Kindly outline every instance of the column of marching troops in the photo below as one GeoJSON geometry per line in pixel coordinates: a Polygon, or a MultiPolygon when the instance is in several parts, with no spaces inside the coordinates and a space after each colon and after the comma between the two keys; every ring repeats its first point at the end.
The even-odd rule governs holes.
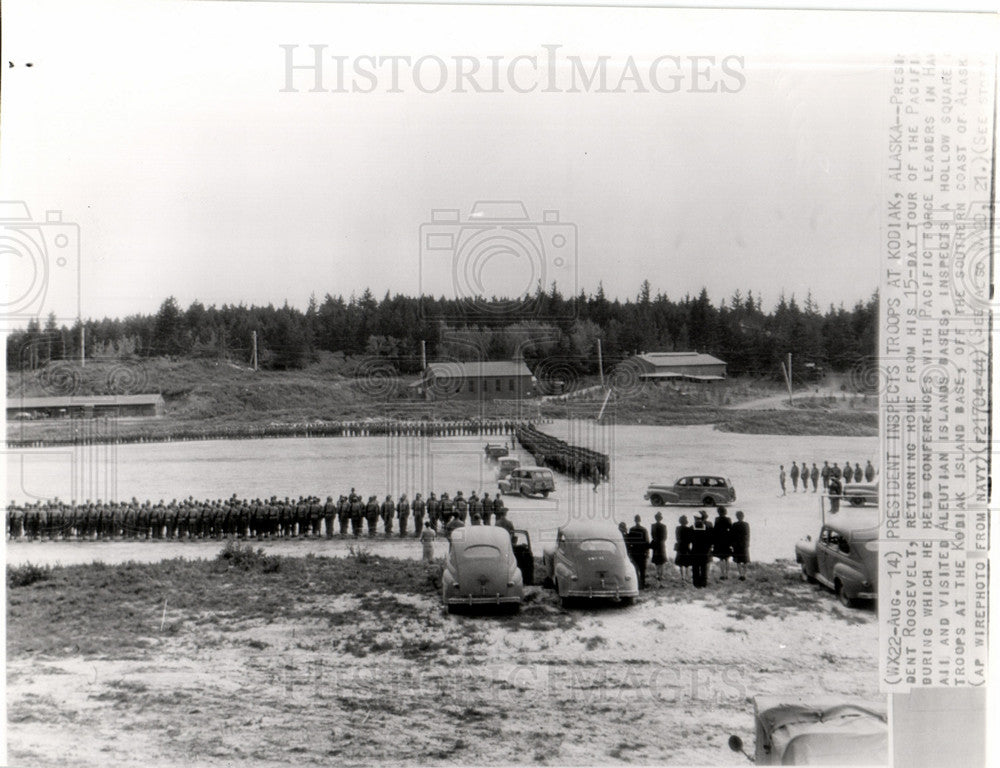
{"type": "Polygon", "coordinates": [[[425,525],[435,530],[467,522],[488,525],[505,519],[506,508],[499,492],[493,499],[487,491],[480,496],[473,490],[467,498],[460,490],[453,497],[444,491],[439,497],[432,491],[426,499],[418,492],[411,501],[405,493],[394,499],[390,494],[381,499],[371,494],[365,501],[353,488],[336,501],[329,495],[324,503],[317,497],[254,499],[238,499],[197,501],[191,498],[178,502],[103,502],[75,504],[57,500],[18,505],[12,501],[6,511],[6,535],[13,540],[183,540],[223,538],[227,537],[265,539],[376,535],[379,531],[386,536],[408,537],[411,522],[414,537],[420,537],[425,525]]]}
{"type": "Polygon", "coordinates": [[[262,439],[282,437],[354,437],[377,436],[413,436],[434,437],[468,435],[511,435],[524,422],[517,419],[473,419],[449,421],[431,420],[386,420],[376,421],[320,422],[314,423],[222,426],[211,429],[176,429],[159,434],[121,435],[96,431],[80,430],[78,434],[62,437],[49,437],[37,441],[13,439],[8,441],[8,446],[25,447],[65,444],[114,442],[113,443],[183,441],[226,439],[262,439]]]}
{"type": "Polygon", "coordinates": [[[538,465],[547,467],[577,479],[593,478],[595,483],[608,478],[610,465],[609,457],[605,454],[585,448],[571,445],[562,440],[540,431],[532,423],[516,426],[514,433],[521,446],[532,455],[538,465]]]}

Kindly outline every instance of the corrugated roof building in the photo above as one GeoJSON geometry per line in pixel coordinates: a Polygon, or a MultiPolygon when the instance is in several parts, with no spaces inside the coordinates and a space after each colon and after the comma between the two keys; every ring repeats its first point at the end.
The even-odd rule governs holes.
{"type": "Polygon", "coordinates": [[[697,381],[718,381],[726,378],[726,362],[708,354],[695,352],[654,352],[637,355],[632,359],[639,368],[641,379],[652,380],[686,379],[697,381]]]}

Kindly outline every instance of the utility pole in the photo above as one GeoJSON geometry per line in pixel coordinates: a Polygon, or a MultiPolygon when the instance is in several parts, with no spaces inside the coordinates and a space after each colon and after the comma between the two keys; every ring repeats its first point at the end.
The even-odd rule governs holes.
{"type": "Polygon", "coordinates": [[[421,340],[420,344],[421,346],[421,372],[425,371],[427,366],[426,357],[426,344],[425,340],[421,340]]]}
{"type": "Polygon", "coordinates": [[[258,360],[257,337],[257,333],[255,329],[252,333],[252,366],[254,371],[258,371],[258,360]]]}
{"type": "Polygon", "coordinates": [[[788,391],[790,405],[793,405],[792,384],[792,353],[787,353],[787,366],[785,362],[781,363],[783,373],[788,391]]]}
{"type": "Polygon", "coordinates": [[[85,326],[81,320],[80,333],[80,358],[81,368],[85,366],[85,326]]]}
{"type": "Polygon", "coordinates": [[[599,371],[600,379],[600,385],[603,389],[604,385],[603,367],[601,341],[599,337],[597,340],[597,354],[599,371]]]}

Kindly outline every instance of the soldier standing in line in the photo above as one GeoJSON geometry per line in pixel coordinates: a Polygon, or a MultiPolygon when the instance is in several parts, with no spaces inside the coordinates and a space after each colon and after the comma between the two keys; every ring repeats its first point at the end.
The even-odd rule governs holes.
{"type": "Polygon", "coordinates": [[[828,461],[824,461],[824,465],[820,472],[822,480],[822,484],[824,489],[824,493],[826,493],[828,488],[830,479],[832,472],[828,461]]]}
{"type": "Polygon", "coordinates": [[[334,536],[334,521],[338,511],[336,504],[332,501],[332,496],[328,496],[323,509],[323,523],[325,530],[325,535],[328,540],[334,536]]]}
{"type": "Polygon", "coordinates": [[[812,485],[814,494],[816,493],[818,488],[818,484],[820,473],[819,469],[814,461],[810,471],[810,478],[812,485]]]}
{"type": "Polygon", "coordinates": [[[437,530],[440,513],[440,503],[436,497],[435,493],[431,491],[426,503],[428,518],[428,526],[436,532],[437,530]]]}
{"type": "Polygon", "coordinates": [[[866,482],[870,483],[874,480],[876,473],[874,468],[870,460],[866,461],[866,466],[864,470],[864,477],[866,482]]]}
{"type": "Polygon", "coordinates": [[[468,501],[468,507],[470,516],[478,516],[482,522],[483,505],[474,490],[470,494],[468,501]]]}
{"type": "Polygon", "coordinates": [[[736,514],[736,520],[733,524],[730,532],[730,536],[734,562],[738,565],[739,581],[745,581],[747,566],[750,561],[749,554],[750,530],[749,526],[744,519],[744,512],[740,509],[736,514]]]}
{"type": "Polygon", "coordinates": [[[447,492],[443,492],[440,498],[439,507],[441,525],[446,525],[451,521],[454,505],[447,492]]]}
{"type": "Polygon", "coordinates": [[[393,526],[393,521],[395,517],[395,504],[391,495],[387,495],[380,509],[384,530],[384,535],[389,538],[392,534],[393,526]]]}
{"type": "Polygon", "coordinates": [[[850,462],[846,461],[843,470],[843,479],[845,484],[853,482],[853,469],[850,462]]]}
{"type": "Polygon", "coordinates": [[[403,493],[400,497],[397,507],[397,515],[399,526],[399,538],[404,538],[406,535],[410,511],[410,503],[407,498],[407,494],[403,493]]]}
{"type": "Polygon", "coordinates": [[[426,504],[422,497],[421,493],[417,493],[413,501],[412,506],[414,524],[415,536],[419,539],[422,533],[424,525],[424,517],[426,504]]]}
{"type": "Polygon", "coordinates": [[[859,483],[863,480],[863,471],[859,463],[855,463],[854,472],[854,482],[859,483]]]}
{"type": "Polygon", "coordinates": [[[375,496],[370,496],[366,508],[366,520],[369,537],[375,537],[379,513],[379,505],[375,496]]]}
{"type": "Polygon", "coordinates": [[[492,521],[491,519],[494,513],[493,506],[493,501],[490,497],[489,492],[484,492],[481,502],[483,525],[491,525],[492,521]]]}
{"type": "Polygon", "coordinates": [[[793,486],[793,492],[797,492],[798,483],[800,472],[799,468],[796,462],[794,460],[790,469],[789,473],[793,486]]]}
{"type": "Polygon", "coordinates": [[[779,481],[781,489],[781,496],[786,496],[786,475],[785,470],[783,465],[780,465],[779,470],[779,481]]]}
{"type": "Polygon", "coordinates": [[[319,497],[311,497],[311,502],[309,505],[309,530],[308,535],[312,537],[319,537],[321,534],[321,523],[324,513],[324,507],[321,505],[319,497]]]}
{"type": "Polygon", "coordinates": [[[831,471],[831,478],[836,478],[839,482],[843,477],[843,471],[835,461],[833,467],[831,471]]]}
{"type": "Polygon", "coordinates": [[[350,503],[345,495],[341,494],[337,503],[337,515],[339,526],[339,532],[340,538],[346,538],[348,534],[348,528],[351,517],[351,507],[350,503]]]}
{"type": "Polygon", "coordinates": [[[456,494],[454,502],[454,509],[456,514],[463,523],[467,520],[468,507],[468,503],[460,489],[456,494]]]}
{"type": "Polygon", "coordinates": [[[349,502],[350,515],[353,538],[359,538],[361,534],[364,515],[364,508],[358,495],[354,493],[352,488],[351,499],[349,502]]]}

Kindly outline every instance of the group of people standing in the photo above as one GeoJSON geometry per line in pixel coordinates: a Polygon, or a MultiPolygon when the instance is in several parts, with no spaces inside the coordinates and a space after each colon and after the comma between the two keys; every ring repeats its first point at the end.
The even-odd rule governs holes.
{"type": "Polygon", "coordinates": [[[514,434],[524,450],[528,451],[534,458],[537,465],[547,467],[578,480],[590,479],[596,486],[603,480],[608,480],[610,469],[610,461],[607,455],[587,448],[571,445],[562,440],[540,431],[531,423],[517,427],[514,434]]]}
{"type": "Polygon", "coordinates": [[[847,460],[842,467],[835,461],[831,467],[829,461],[824,461],[821,469],[814,461],[810,466],[805,460],[800,464],[794,460],[786,473],[784,464],[779,466],[779,480],[782,496],[787,494],[787,480],[791,480],[793,493],[798,491],[801,482],[802,492],[809,492],[810,482],[812,487],[812,492],[817,492],[821,481],[824,493],[838,496],[842,493],[843,485],[848,483],[873,482],[878,472],[868,459],[864,468],[857,461],[853,465],[847,460]]]}
{"type": "Polygon", "coordinates": [[[467,498],[460,490],[453,497],[444,491],[439,497],[432,491],[426,499],[418,492],[411,501],[405,492],[398,497],[369,495],[366,500],[352,488],[349,494],[342,494],[336,502],[330,495],[324,502],[317,496],[302,496],[298,498],[240,499],[236,495],[224,500],[173,500],[168,503],[132,500],[127,502],[101,501],[76,504],[55,499],[19,505],[12,501],[6,511],[6,535],[12,540],[116,540],[181,540],[231,537],[256,539],[326,537],[360,537],[367,528],[368,537],[375,537],[380,528],[384,536],[408,537],[412,520],[413,536],[420,538],[425,527],[435,531],[457,519],[463,525],[468,518],[474,524],[490,524],[493,519],[505,516],[506,507],[500,494],[492,498],[488,492],[479,495],[473,490],[467,498]]]}
{"type": "MultiPolygon", "coordinates": [[[[750,528],[742,511],[737,511],[735,521],[729,518],[725,508],[719,506],[715,522],[709,521],[707,511],[700,510],[691,525],[686,515],[680,515],[674,538],[674,563],[683,582],[691,581],[695,588],[707,587],[709,572],[713,558],[719,562],[719,580],[728,580],[731,560],[737,564],[739,580],[745,581],[749,561],[750,528]]],[[[654,566],[657,586],[663,586],[668,559],[667,552],[668,532],[661,513],[657,512],[650,533],[642,525],[640,516],[636,514],[632,528],[626,528],[625,523],[619,523],[629,557],[636,568],[640,589],[645,589],[647,562],[651,559],[654,566]]]]}

